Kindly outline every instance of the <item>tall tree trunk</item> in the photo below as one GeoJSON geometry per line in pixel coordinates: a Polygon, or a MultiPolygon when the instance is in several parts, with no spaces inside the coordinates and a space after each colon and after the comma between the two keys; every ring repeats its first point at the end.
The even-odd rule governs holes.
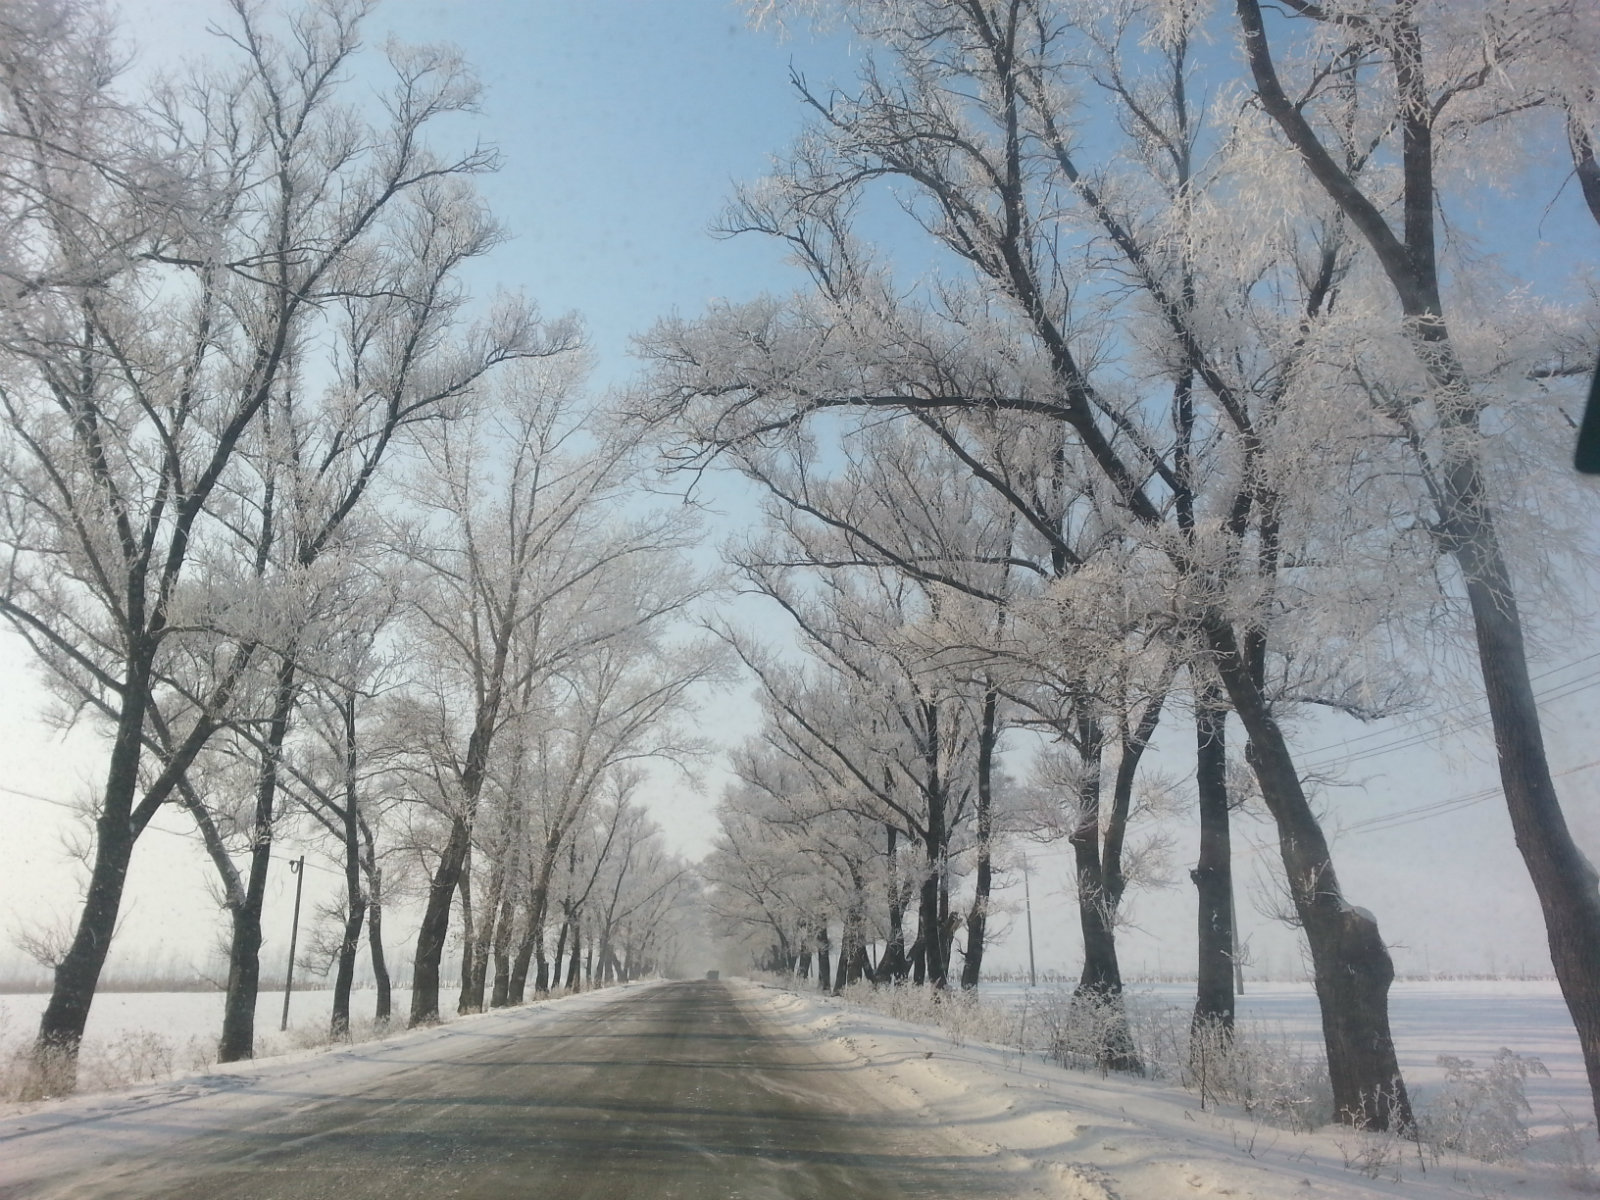
{"type": "Polygon", "coordinates": [[[350,998],[362,927],[367,906],[359,896],[350,902],[345,922],[337,960],[332,1013],[330,1021],[330,1036],[335,1040],[347,1040],[350,1035],[350,998]]]}
{"type": "Polygon", "coordinates": [[[332,1012],[330,1019],[330,1036],[336,1040],[345,1040],[350,1034],[350,997],[361,932],[367,906],[362,876],[360,831],[358,821],[358,782],[356,700],[354,692],[346,692],[340,706],[344,734],[343,807],[340,811],[344,851],[347,912],[337,960],[332,1012]]]}
{"type": "Polygon", "coordinates": [[[1227,712],[1211,689],[1197,686],[1195,720],[1197,747],[1196,765],[1200,836],[1198,864],[1190,874],[1198,893],[1198,929],[1197,994],[1191,1025],[1193,1035],[1230,1037],[1235,1018],[1234,959],[1229,801],[1226,777],[1225,725],[1227,712]]]}
{"type": "Polygon", "coordinates": [[[1600,1129],[1600,876],[1573,840],[1550,775],[1515,599],[1491,530],[1480,530],[1474,545],[1457,554],[1467,578],[1481,667],[1492,720],[1502,784],[1516,842],[1539,898],[1554,970],[1579,1037],[1597,1122],[1600,1129]]]}
{"type": "Polygon", "coordinates": [[[255,1013],[259,986],[259,953],[263,938],[261,922],[275,824],[278,768],[297,696],[297,664],[292,650],[280,658],[275,687],[274,706],[261,756],[252,829],[252,841],[244,902],[232,911],[233,936],[230,946],[228,979],[217,1060],[224,1063],[252,1058],[255,1013]]]}
{"type": "MultiPolygon", "coordinates": [[[[566,951],[570,922],[564,918],[560,927],[557,945],[554,955],[554,967],[558,977],[560,965],[566,951]]],[[[549,989],[550,966],[540,954],[538,966],[538,977],[536,983],[536,995],[541,996],[547,994],[549,989]]]]}
{"type": "Polygon", "coordinates": [[[123,706],[108,768],[102,810],[96,821],[95,856],[82,912],[70,948],[55,968],[52,994],[42,1016],[22,1099],[34,1099],[71,1092],[76,1084],[77,1057],[93,997],[116,927],[135,838],[132,814],[138,783],[145,709],[149,686],[149,666],[133,663],[125,675],[123,706]]]}
{"type": "Polygon", "coordinates": [[[1398,1065],[1388,1019],[1387,996],[1395,971],[1373,914],[1349,904],[1343,896],[1321,827],[1307,800],[1284,736],[1273,718],[1228,624],[1212,621],[1205,631],[1217,668],[1249,740],[1246,754],[1279,832],[1280,850],[1293,902],[1311,953],[1336,1114],[1368,1129],[1409,1128],[1413,1123],[1408,1095],[1398,1065]]]}
{"type": "Polygon", "coordinates": [[[878,970],[879,981],[904,981],[910,969],[905,949],[904,919],[906,906],[897,847],[898,831],[894,825],[886,825],[887,848],[888,910],[888,938],[878,970]]]}
{"type": "Polygon", "coordinates": [[[580,944],[582,931],[580,913],[575,909],[569,918],[571,925],[571,940],[570,955],[564,988],[570,993],[578,991],[580,986],[581,952],[580,944]]]}
{"type": "Polygon", "coordinates": [[[828,929],[825,923],[819,927],[817,937],[817,959],[819,986],[819,990],[824,992],[828,991],[831,985],[831,952],[828,929]]]}
{"type": "Polygon", "coordinates": [[[997,739],[997,694],[989,689],[984,697],[979,733],[977,763],[977,807],[975,815],[978,839],[974,897],[967,919],[968,938],[961,980],[963,990],[975,989],[980,981],[992,879],[992,783],[994,751],[997,739]]]}
{"type": "Polygon", "coordinates": [[[476,1010],[469,1007],[474,962],[475,936],[475,918],[472,891],[472,872],[473,856],[470,846],[458,880],[458,891],[462,913],[462,947],[457,1012],[462,1015],[476,1010]]]}
{"type": "Polygon", "coordinates": [[[493,946],[499,938],[499,923],[506,872],[503,858],[491,861],[489,888],[478,907],[481,914],[478,927],[470,933],[464,929],[463,949],[470,964],[470,970],[464,972],[463,989],[458,1012],[483,1012],[493,946]]]}
{"type": "Polygon", "coordinates": [[[1083,965],[1072,1005],[1082,1013],[1082,1026],[1098,1031],[1099,1041],[1093,1051],[1097,1063],[1105,1069],[1135,1072],[1143,1070],[1123,1010],[1122,983],[1115,939],[1115,913],[1120,898],[1108,884],[1101,845],[1101,769],[1103,736],[1097,721],[1089,717],[1079,718],[1077,740],[1083,764],[1075,826],[1069,838],[1074,854],[1077,904],[1083,945],[1083,965]]]}
{"type": "Polygon", "coordinates": [[[923,751],[928,781],[924,788],[928,822],[924,831],[925,871],[919,898],[919,936],[926,982],[937,990],[948,986],[948,934],[943,921],[949,911],[946,874],[949,832],[946,825],[946,794],[940,759],[940,714],[937,704],[926,701],[922,706],[926,745],[923,751]]]}
{"type": "Polygon", "coordinates": [[[944,939],[939,910],[940,890],[937,863],[930,862],[919,892],[919,931],[918,942],[923,970],[923,978],[918,980],[936,988],[943,989],[948,983],[945,964],[942,954],[944,939]]]}
{"type": "MultiPolygon", "coordinates": [[[[522,999],[521,987],[514,1002],[511,997],[512,964],[510,951],[516,912],[515,898],[507,888],[500,907],[492,948],[495,971],[490,1006],[494,1008],[505,1007],[512,1003],[520,1003],[522,999]]],[[[526,978],[526,967],[522,976],[526,978]]]]}
{"type": "Polygon", "coordinates": [[[439,1019],[440,966],[447,936],[451,909],[457,887],[470,847],[470,827],[461,816],[452,819],[449,838],[431,879],[427,903],[419,931],[413,966],[411,1008],[409,1022],[411,1026],[437,1023],[439,1019]]]}
{"type": "Polygon", "coordinates": [[[368,883],[368,930],[369,950],[374,974],[376,993],[375,1021],[386,1025],[391,1017],[391,980],[387,967],[382,932],[383,891],[382,870],[376,859],[374,841],[369,824],[357,817],[363,843],[363,867],[368,883]]]}

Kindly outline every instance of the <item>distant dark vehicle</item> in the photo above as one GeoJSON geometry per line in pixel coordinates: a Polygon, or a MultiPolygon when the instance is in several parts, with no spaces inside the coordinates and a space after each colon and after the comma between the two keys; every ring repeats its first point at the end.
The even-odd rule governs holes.
{"type": "Polygon", "coordinates": [[[715,981],[719,980],[719,970],[711,970],[706,972],[705,978],[710,981],[715,981]]]}

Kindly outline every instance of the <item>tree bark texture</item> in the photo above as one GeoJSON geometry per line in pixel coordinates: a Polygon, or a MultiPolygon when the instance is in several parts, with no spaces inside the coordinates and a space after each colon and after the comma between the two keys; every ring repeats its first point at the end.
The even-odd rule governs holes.
{"type": "Polygon", "coordinates": [[[1197,689],[1195,720],[1197,748],[1196,765],[1201,849],[1196,867],[1191,873],[1198,899],[1197,962],[1197,995],[1191,1025],[1192,1032],[1206,1036],[1231,1035],[1235,1014],[1230,818],[1226,775],[1225,710],[1205,688],[1197,689]]]}
{"type": "Polygon", "coordinates": [[[997,722],[997,694],[991,690],[985,692],[980,723],[977,759],[977,802],[975,819],[978,842],[973,900],[966,920],[968,936],[960,986],[965,990],[975,989],[980,981],[992,880],[991,848],[993,831],[992,802],[992,784],[994,752],[998,737],[997,722]]]}
{"type": "Polygon", "coordinates": [[[96,822],[95,856],[85,900],[72,943],[55,969],[52,993],[42,1017],[22,1097],[29,1100],[71,1092],[76,1085],[77,1056],[93,998],[116,927],[136,834],[131,816],[136,793],[149,670],[131,669],[126,677],[124,704],[112,749],[102,811],[96,822]]]}
{"type": "Polygon", "coordinates": [[[1247,754],[1279,833],[1280,852],[1293,903],[1311,953],[1336,1115],[1365,1128],[1410,1128],[1413,1122],[1408,1095],[1399,1069],[1389,1025],[1387,999],[1395,971],[1373,915],[1348,903],[1342,894],[1323,832],[1305,795],[1286,742],[1241,654],[1230,626],[1215,621],[1205,630],[1222,680],[1249,739],[1247,754]]]}
{"type": "Polygon", "coordinates": [[[413,969],[412,997],[409,1024],[413,1026],[438,1023],[439,1017],[440,966],[447,936],[451,909],[470,846],[470,830],[465,820],[458,816],[452,819],[450,835],[430,882],[428,898],[419,931],[413,969]]]}
{"type": "Polygon", "coordinates": [[[273,710],[261,754],[248,874],[243,904],[233,908],[228,980],[217,1060],[224,1063],[252,1058],[255,1013],[259,988],[259,954],[263,938],[261,922],[276,818],[276,800],[279,764],[298,695],[296,654],[292,649],[279,659],[273,710]]]}

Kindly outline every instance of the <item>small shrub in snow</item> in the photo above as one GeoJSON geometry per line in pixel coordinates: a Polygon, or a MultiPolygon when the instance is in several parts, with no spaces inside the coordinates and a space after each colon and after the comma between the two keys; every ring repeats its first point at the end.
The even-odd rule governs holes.
{"type": "Polygon", "coordinates": [[[1435,1153],[1455,1152],[1492,1163],[1517,1156],[1528,1146],[1530,1136],[1522,1117],[1531,1110],[1524,1093],[1527,1076],[1550,1074],[1538,1058],[1520,1056],[1502,1047],[1490,1064],[1478,1069],[1471,1060],[1442,1055],[1436,1060],[1447,1076],[1445,1084],[1428,1102],[1418,1119],[1420,1137],[1435,1153]]]}
{"type": "Polygon", "coordinates": [[[1589,1147],[1594,1139],[1594,1124],[1588,1123],[1581,1127],[1563,1109],[1564,1127],[1560,1139],[1563,1181],[1574,1192],[1587,1195],[1600,1195],[1600,1175],[1591,1161],[1589,1147]]]}
{"type": "Polygon", "coordinates": [[[1048,1031],[1048,1054],[1052,1060],[1065,1067],[1098,1071],[1104,1074],[1113,1069],[1145,1074],[1144,1058],[1136,1042],[1123,995],[1077,989],[1071,992],[1056,992],[1054,1003],[1041,1007],[1048,1031]]]}
{"type": "Polygon", "coordinates": [[[1179,1078],[1185,1087],[1199,1095],[1202,1106],[1217,1102],[1233,1105],[1270,1124],[1298,1131],[1307,1131],[1331,1119],[1332,1105],[1331,1087],[1323,1057],[1282,1033],[1274,1037],[1256,1028],[1238,1026],[1231,1033],[1218,1026],[1190,1032],[1179,1078]]]}
{"type": "Polygon", "coordinates": [[[184,1068],[192,1072],[208,1072],[215,1065],[217,1046],[214,1038],[191,1035],[184,1048],[184,1068]]]}
{"type": "Polygon", "coordinates": [[[1396,1183],[1402,1182],[1402,1168],[1410,1141],[1395,1130],[1366,1130],[1347,1125],[1342,1136],[1335,1138],[1335,1143],[1342,1155],[1346,1169],[1356,1170],[1371,1180],[1386,1178],[1396,1183]]]}
{"type": "Polygon", "coordinates": [[[135,1084],[165,1080],[175,1073],[178,1051],[172,1040],[152,1031],[131,1029],[104,1043],[86,1042],[80,1055],[78,1069],[78,1089],[89,1091],[104,1090],[135,1084]]]}

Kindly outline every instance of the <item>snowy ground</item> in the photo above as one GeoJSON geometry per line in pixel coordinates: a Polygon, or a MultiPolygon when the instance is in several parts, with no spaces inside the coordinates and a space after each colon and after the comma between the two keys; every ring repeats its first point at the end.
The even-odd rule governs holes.
{"type": "MultiPolygon", "coordinates": [[[[1462,981],[1397,981],[1390,993],[1391,1024],[1405,1081],[1424,1100],[1444,1083],[1441,1054],[1469,1060],[1482,1067],[1503,1047],[1540,1060],[1550,1075],[1531,1075],[1526,1081],[1529,1126],[1537,1138],[1563,1131],[1566,1115],[1581,1123],[1594,1117],[1576,1032],[1555,980],[1470,980],[1462,981]]],[[[1239,1022],[1252,1036],[1275,1041],[1290,1040],[1317,1054],[1321,1049],[1320,1015],[1310,983],[1251,982],[1239,1000],[1239,1022]]],[[[1148,1009],[1173,1009],[1185,1023],[1194,1003],[1193,983],[1130,984],[1131,1001],[1148,1009]]],[[[1019,1006],[1029,989],[1022,984],[991,984],[982,989],[987,998],[1019,1006]]]]}
{"type": "MultiPolygon", "coordinates": [[[[889,1105],[917,1104],[929,1122],[969,1149],[1013,1166],[1030,1164],[1041,1195],[1080,1200],[1155,1200],[1212,1195],[1254,1200],[1367,1200],[1374,1197],[1565,1197],[1600,1192],[1600,1150],[1591,1127],[1580,1140],[1568,1136],[1564,1115],[1584,1126],[1590,1110],[1575,1038],[1553,983],[1494,982],[1396,984],[1392,1008],[1397,1041],[1409,1081],[1422,1098],[1443,1079],[1435,1060],[1443,1053],[1485,1062],[1502,1046],[1542,1059],[1552,1075],[1528,1079],[1533,1145],[1518,1161],[1493,1166],[1456,1154],[1433,1155],[1410,1142],[1334,1128],[1296,1134],[1236,1110],[1201,1109],[1197,1097],[1169,1081],[1149,1081],[1062,1070],[1016,1050],[898,1020],[844,1001],[757,984],[734,984],[761,1014],[794,1036],[816,1041],[840,1064],[858,1069],[889,1105]]],[[[154,1041],[198,1054],[201,1063],[173,1062],[179,1078],[0,1112],[0,1194],[7,1174],[24,1166],[14,1156],[82,1155],[85,1132],[96,1131],[96,1155],[147,1153],[162,1142],[202,1131],[206,1122],[249,1120],[248,1105],[264,1102],[268,1080],[283,1084],[341,1072],[364,1079],[417,1040],[490,1034],[494,1022],[523,1018],[511,1013],[459,1019],[439,1029],[394,1034],[376,1046],[353,1050],[306,1050],[219,1069],[202,1065],[220,1020],[220,995],[184,994],[108,994],[97,999],[90,1029],[91,1046],[135,1046],[154,1041]]],[[[1261,984],[1245,995],[1242,1019],[1258,1036],[1314,1046],[1318,1039],[1315,1003],[1305,986],[1261,984]]],[[[290,1037],[276,1033],[282,994],[263,994],[259,1014],[265,1050],[320,1038],[332,1002],[329,992],[296,993],[290,1037]]],[[[45,998],[0,996],[0,1043],[24,1046],[45,998]]],[[[1133,989],[1145,1011],[1187,1010],[1188,988],[1166,985],[1133,989]]],[[[984,989],[995,1009],[1040,1002],[1038,993],[1004,984],[984,989]]],[[[545,1004],[586,1005],[609,1003],[610,990],[545,1004]]],[[[352,1003],[358,1020],[371,1012],[372,993],[363,992],[352,1003]]],[[[395,1011],[403,1015],[409,996],[396,993],[395,1011]]]]}
{"type": "MultiPolygon", "coordinates": [[[[213,1063],[224,1009],[222,992],[105,992],[95,996],[86,1030],[79,1074],[84,1090],[98,1090],[208,1069],[213,1063]]],[[[296,991],[291,998],[289,1028],[280,1033],[284,994],[281,990],[261,992],[256,1013],[256,1050],[260,1058],[326,1045],[333,998],[332,990],[296,991]]],[[[0,1085],[7,1083],[8,1070],[35,1034],[49,995],[40,993],[0,994],[0,1085]]],[[[370,1035],[376,992],[357,990],[351,996],[352,1025],[358,1039],[370,1035]]],[[[392,1012],[402,1025],[410,1006],[410,989],[392,991],[392,1012]]],[[[0,1086],[0,1105],[4,1104],[5,1086],[0,1086]]]]}
{"type": "MultiPolygon", "coordinates": [[[[30,1180],[48,1180],[101,1165],[158,1155],[182,1141],[219,1130],[245,1128],[282,1113],[286,1101],[309,1091],[348,1095],[435,1050],[444,1060],[468,1047],[536,1026],[557,1015],[568,1016],[614,1002],[624,992],[650,984],[630,984],[457,1019],[430,1028],[392,1033],[381,1039],[349,1047],[309,1049],[188,1073],[170,1080],[125,1087],[109,1092],[0,1108],[0,1198],[30,1180]]],[[[181,999],[176,1008],[199,1002],[189,994],[171,993],[140,997],[141,1003],[181,999]]]]}
{"type": "MultiPolygon", "coordinates": [[[[1066,1071],[1004,1047],[961,1039],[826,997],[756,984],[764,1013],[797,1036],[830,1040],[843,1058],[874,1074],[883,1088],[913,1095],[930,1120],[977,1147],[1032,1162],[1041,1176],[1041,1192],[1082,1200],[1173,1200],[1178,1197],[1231,1196],[1246,1200],[1362,1200],[1378,1197],[1568,1197],[1600,1191],[1599,1150],[1591,1127],[1577,1143],[1551,1120],[1522,1159],[1493,1166],[1455,1154],[1433,1155],[1404,1140],[1333,1127],[1293,1134],[1236,1111],[1201,1110],[1196,1097],[1173,1084],[1066,1071]]],[[[1577,1104],[1561,1060],[1572,1034],[1548,1018],[1547,991],[1542,985],[1414,985],[1401,988],[1394,1008],[1403,1053],[1410,1063],[1430,1062],[1440,1053],[1471,1054],[1480,1046],[1498,1050],[1501,1032],[1522,1032],[1516,1043],[1524,1052],[1548,1054],[1556,1071],[1556,1086],[1538,1096],[1543,1110],[1566,1101],[1580,1123],[1587,1110],[1587,1095],[1577,1104]]],[[[1304,1027],[1307,1020],[1299,988],[1262,989],[1249,1001],[1254,1012],[1288,1031],[1304,1027]]]]}

